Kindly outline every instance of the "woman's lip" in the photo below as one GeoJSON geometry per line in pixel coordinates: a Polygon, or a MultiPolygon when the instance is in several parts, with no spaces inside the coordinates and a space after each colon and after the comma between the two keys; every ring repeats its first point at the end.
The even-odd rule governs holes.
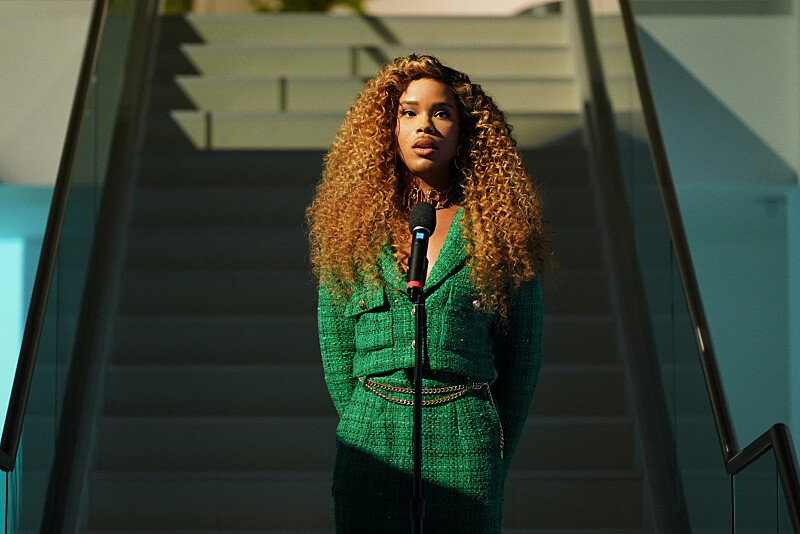
{"type": "Polygon", "coordinates": [[[436,148],[436,142],[432,140],[426,139],[419,139],[412,144],[412,148],[436,148]]]}
{"type": "Polygon", "coordinates": [[[436,149],[433,147],[425,146],[422,146],[418,147],[412,147],[412,149],[416,154],[421,155],[423,156],[432,154],[436,149]]]}

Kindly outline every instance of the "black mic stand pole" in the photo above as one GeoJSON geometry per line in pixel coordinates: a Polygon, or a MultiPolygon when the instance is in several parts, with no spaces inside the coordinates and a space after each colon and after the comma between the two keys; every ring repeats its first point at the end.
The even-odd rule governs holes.
{"type": "Polygon", "coordinates": [[[413,460],[413,490],[410,504],[413,534],[422,534],[425,514],[425,501],[422,495],[422,370],[426,347],[426,319],[424,285],[428,269],[427,254],[428,239],[435,229],[436,223],[436,215],[434,206],[425,202],[418,202],[411,207],[409,218],[409,229],[412,234],[411,252],[409,258],[407,292],[410,301],[414,304],[415,332],[414,346],[415,354],[413,396],[413,423],[412,438],[413,460]]]}
{"type": "Polygon", "coordinates": [[[422,369],[424,353],[426,346],[426,323],[425,296],[421,287],[412,292],[411,299],[414,304],[415,332],[415,355],[413,397],[413,426],[412,437],[413,459],[413,488],[411,504],[412,534],[422,534],[425,512],[425,500],[422,495],[422,477],[421,473],[422,461],[422,369]]]}

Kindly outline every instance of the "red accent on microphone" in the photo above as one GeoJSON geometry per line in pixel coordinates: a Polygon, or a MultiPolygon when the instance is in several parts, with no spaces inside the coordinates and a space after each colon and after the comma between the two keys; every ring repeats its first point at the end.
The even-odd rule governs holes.
{"type": "Polygon", "coordinates": [[[423,286],[421,282],[412,280],[407,283],[406,289],[408,289],[412,287],[416,287],[420,289],[422,289],[423,286]]]}

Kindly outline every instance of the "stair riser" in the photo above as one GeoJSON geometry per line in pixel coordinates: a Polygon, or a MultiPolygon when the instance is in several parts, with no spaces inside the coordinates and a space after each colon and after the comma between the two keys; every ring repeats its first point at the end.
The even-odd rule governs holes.
{"type": "Polygon", "coordinates": [[[304,222],[305,212],[313,197],[313,189],[308,186],[286,187],[265,187],[241,188],[174,188],[170,187],[140,188],[136,195],[133,218],[133,223],[142,226],[234,227],[293,227],[298,230],[304,222]]]}
{"type": "MultiPolygon", "coordinates": [[[[182,76],[172,80],[160,80],[154,85],[151,110],[193,110],[238,112],[259,111],[276,112],[280,111],[299,112],[345,112],[353,103],[356,96],[364,87],[365,80],[357,77],[324,80],[264,77],[234,77],[182,76]]],[[[575,113],[579,107],[573,79],[548,79],[516,80],[496,79],[482,82],[500,108],[507,112],[526,113],[575,113]]]]}
{"type": "MultiPolygon", "coordinates": [[[[299,224],[277,228],[266,226],[245,227],[209,227],[182,225],[165,227],[147,225],[132,229],[128,242],[127,267],[132,270],[215,270],[304,269],[309,265],[308,254],[307,230],[299,224]]],[[[557,255],[559,268],[567,270],[597,270],[602,268],[603,256],[602,247],[597,232],[591,230],[551,227],[549,236],[557,255]]],[[[263,217],[257,211],[252,217],[263,217]]],[[[158,219],[166,216],[152,214],[158,219]]],[[[178,218],[175,213],[169,218],[178,218]]]]}
{"type": "MultiPolygon", "coordinates": [[[[335,46],[320,46],[290,47],[205,45],[185,44],[173,49],[165,49],[160,52],[156,62],[155,72],[158,77],[181,75],[238,76],[260,76],[305,78],[338,78],[349,76],[359,79],[374,77],[385,63],[396,57],[405,56],[419,51],[419,46],[389,45],[367,48],[335,46]]],[[[424,52],[436,55],[443,63],[470,74],[471,79],[478,82],[483,78],[502,77],[573,77],[570,55],[566,47],[537,47],[497,48],[428,46],[424,52]]]]}
{"type": "MultiPolygon", "coordinates": [[[[306,270],[290,271],[267,271],[251,273],[242,271],[196,272],[142,272],[130,273],[126,276],[121,299],[121,310],[123,314],[172,315],[190,315],[229,314],[244,315],[267,314],[310,314],[316,311],[317,292],[312,274],[306,270]]],[[[607,280],[604,273],[591,272],[570,274],[562,272],[543,284],[545,313],[560,314],[603,315],[609,312],[607,280]]]]}
{"type": "MultiPolygon", "coordinates": [[[[218,187],[203,187],[185,188],[165,187],[141,187],[136,195],[133,218],[133,224],[140,226],[238,227],[271,226],[292,226],[296,228],[304,223],[306,207],[311,203],[314,189],[308,186],[218,187]]],[[[589,189],[577,187],[553,187],[545,196],[545,218],[557,229],[561,227],[577,227],[590,228],[595,225],[594,197],[589,189]]]]}
{"type": "MultiPolygon", "coordinates": [[[[119,364],[257,365],[290,363],[298,365],[313,365],[319,363],[319,353],[315,311],[300,315],[248,316],[129,316],[117,319],[112,360],[119,364]]],[[[544,351],[546,366],[553,364],[608,364],[616,362],[616,350],[615,330],[609,319],[564,321],[554,316],[546,316],[544,327],[544,351]]]]}
{"type": "MultiPolygon", "coordinates": [[[[139,179],[139,185],[180,186],[202,187],[207,186],[262,186],[266,183],[279,187],[288,186],[312,186],[319,181],[322,169],[322,161],[325,150],[273,150],[266,151],[214,151],[192,152],[162,150],[144,151],[139,179]]],[[[549,150],[524,149],[520,151],[524,161],[535,182],[559,186],[589,186],[586,152],[576,147],[576,150],[549,150]]]]}
{"type": "MultiPolygon", "coordinates": [[[[327,114],[302,113],[173,111],[168,114],[154,113],[149,118],[144,144],[149,148],[196,150],[260,150],[264,149],[293,150],[328,149],[343,119],[343,113],[327,114]]],[[[509,121],[514,127],[514,136],[519,146],[531,148],[541,146],[574,132],[580,127],[580,118],[576,113],[560,114],[509,114],[509,121]]]]}
{"type": "Polygon", "coordinates": [[[504,525],[522,527],[536,526],[566,529],[575,528],[637,528],[642,526],[642,480],[625,478],[624,479],[554,480],[543,481],[535,479],[514,481],[507,485],[504,510],[504,525]]]}
{"type": "MultiPolygon", "coordinates": [[[[330,476],[326,474],[311,478],[294,476],[263,478],[254,475],[240,479],[222,478],[185,479],[112,476],[93,477],[91,499],[94,503],[89,522],[91,528],[140,528],[205,529],[224,524],[227,529],[306,528],[331,528],[333,520],[330,476]]],[[[634,510],[641,508],[641,479],[601,479],[577,477],[569,480],[541,478],[524,479],[512,478],[507,482],[504,523],[511,527],[523,525],[530,528],[628,528],[641,526],[641,515],[634,510]]]]}
{"type": "Polygon", "coordinates": [[[315,311],[297,315],[285,313],[253,317],[235,315],[211,317],[183,316],[129,316],[118,319],[115,334],[113,353],[113,362],[118,363],[151,364],[188,364],[192,365],[215,364],[235,365],[278,364],[308,365],[319,363],[319,347],[317,335],[317,321],[315,311]]]}
{"type": "Polygon", "coordinates": [[[282,13],[278,18],[273,15],[195,15],[162,17],[161,45],[172,45],[189,42],[199,42],[212,44],[305,46],[311,41],[320,46],[352,46],[355,42],[360,46],[379,46],[400,37],[407,42],[424,42],[434,34],[438,43],[447,45],[520,46],[563,46],[567,40],[562,19],[558,17],[423,17],[409,17],[397,16],[374,18],[350,16],[329,16],[311,13],[282,13]]]}
{"type": "MultiPolygon", "coordinates": [[[[235,472],[244,474],[262,471],[295,473],[299,476],[316,471],[324,472],[332,467],[335,454],[335,417],[319,418],[290,418],[214,420],[150,419],[104,419],[97,463],[99,471],[162,472],[235,472]]],[[[630,422],[598,419],[596,423],[571,422],[567,419],[553,423],[531,417],[526,426],[518,454],[514,460],[515,473],[529,470],[604,471],[633,469],[631,463],[633,440],[630,422]]]]}

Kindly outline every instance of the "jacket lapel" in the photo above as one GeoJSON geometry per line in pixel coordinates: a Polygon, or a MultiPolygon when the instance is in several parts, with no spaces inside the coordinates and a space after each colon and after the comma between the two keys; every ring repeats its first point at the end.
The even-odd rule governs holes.
{"type": "Polygon", "coordinates": [[[443,245],[438,257],[426,281],[426,288],[431,291],[455,270],[462,265],[465,259],[465,250],[466,242],[462,234],[462,229],[461,220],[463,217],[463,209],[459,207],[452,221],[443,245]]]}
{"type": "MultiPolygon", "coordinates": [[[[459,207],[452,221],[440,253],[432,269],[429,273],[425,285],[427,291],[431,291],[464,262],[466,242],[462,235],[462,227],[460,222],[463,217],[463,209],[459,207]]],[[[386,245],[382,249],[379,267],[382,276],[389,288],[405,291],[406,281],[399,268],[390,247],[386,245]]]]}

